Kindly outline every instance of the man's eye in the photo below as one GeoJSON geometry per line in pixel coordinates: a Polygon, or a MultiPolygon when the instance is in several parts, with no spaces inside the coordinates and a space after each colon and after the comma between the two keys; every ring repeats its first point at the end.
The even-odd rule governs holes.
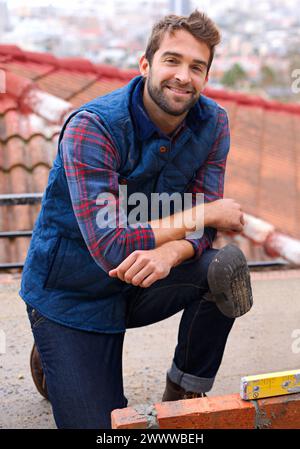
{"type": "Polygon", "coordinates": [[[202,72],[203,70],[203,68],[199,66],[194,66],[193,69],[199,72],[202,72]]]}
{"type": "Polygon", "coordinates": [[[176,60],[172,58],[169,58],[164,61],[171,63],[176,63],[176,60]]]}

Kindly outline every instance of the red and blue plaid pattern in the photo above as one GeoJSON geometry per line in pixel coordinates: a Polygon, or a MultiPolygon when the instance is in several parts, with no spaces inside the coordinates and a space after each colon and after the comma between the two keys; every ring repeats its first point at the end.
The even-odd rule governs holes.
{"type": "MultiPolygon", "coordinates": [[[[114,196],[116,202],[112,206],[118,210],[119,204],[119,178],[120,156],[112,141],[110,136],[97,116],[84,110],[75,115],[67,125],[60,145],[63,162],[73,208],[81,233],[92,256],[106,272],[117,266],[134,250],[147,250],[155,248],[155,239],[151,226],[147,223],[138,227],[131,226],[114,228],[110,227],[102,228],[97,225],[97,214],[101,206],[97,203],[97,198],[100,193],[109,192],[114,196]]],[[[195,178],[187,191],[193,193],[204,193],[205,202],[213,201],[223,197],[224,178],[226,159],[229,148],[229,130],[226,112],[219,107],[219,115],[215,141],[209,156],[204,165],[199,168],[195,178]]],[[[215,234],[212,229],[207,228],[201,238],[197,239],[186,238],[194,247],[196,260],[204,250],[212,246],[212,242],[215,234]]]]}

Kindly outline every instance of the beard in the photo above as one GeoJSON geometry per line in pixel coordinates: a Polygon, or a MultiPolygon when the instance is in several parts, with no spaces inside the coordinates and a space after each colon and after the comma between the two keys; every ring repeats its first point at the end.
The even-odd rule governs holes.
{"type": "MultiPolygon", "coordinates": [[[[152,78],[151,68],[146,82],[146,86],[149,95],[153,102],[165,112],[170,115],[175,116],[180,116],[187,112],[195,105],[201,95],[196,95],[194,88],[188,88],[192,91],[190,99],[183,101],[173,101],[178,105],[172,105],[172,103],[164,92],[164,91],[170,83],[166,81],[162,82],[161,88],[157,87],[153,84],[152,78]]],[[[183,87],[172,83],[172,87],[182,88],[183,87]]]]}

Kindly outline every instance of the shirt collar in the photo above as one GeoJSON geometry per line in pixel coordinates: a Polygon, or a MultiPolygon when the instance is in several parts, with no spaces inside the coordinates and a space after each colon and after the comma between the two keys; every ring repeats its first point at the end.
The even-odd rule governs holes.
{"type": "MultiPolygon", "coordinates": [[[[165,137],[171,137],[165,135],[153,122],[150,118],[144,106],[143,99],[144,80],[141,76],[140,80],[137,84],[134,89],[131,102],[131,109],[134,121],[138,135],[141,140],[145,140],[151,137],[155,132],[158,136],[165,137]]],[[[185,126],[191,129],[192,132],[196,133],[199,129],[199,121],[207,119],[209,115],[207,110],[203,106],[200,95],[199,101],[191,108],[184,121],[175,132],[174,134],[177,134],[178,130],[185,126]]]]}
{"type": "Polygon", "coordinates": [[[141,140],[146,140],[154,133],[162,134],[162,133],[151,120],[144,106],[143,99],[143,95],[144,81],[142,76],[140,80],[136,85],[133,92],[131,106],[132,111],[135,125],[136,125],[137,132],[141,140]]]}

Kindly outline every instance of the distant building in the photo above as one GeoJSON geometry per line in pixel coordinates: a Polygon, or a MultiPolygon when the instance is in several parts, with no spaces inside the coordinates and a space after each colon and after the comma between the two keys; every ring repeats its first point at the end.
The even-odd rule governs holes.
{"type": "Polygon", "coordinates": [[[10,24],[8,8],[5,0],[0,0],[0,35],[5,32],[10,30],[10,24]]]}
{"type": "Polygon", "coordinates": [[[192,12],[192,8],[191,1],[189,0],[169,0],[169,11],[170,13],[174,13],[178,15],[188,15],[192,12]]]}

